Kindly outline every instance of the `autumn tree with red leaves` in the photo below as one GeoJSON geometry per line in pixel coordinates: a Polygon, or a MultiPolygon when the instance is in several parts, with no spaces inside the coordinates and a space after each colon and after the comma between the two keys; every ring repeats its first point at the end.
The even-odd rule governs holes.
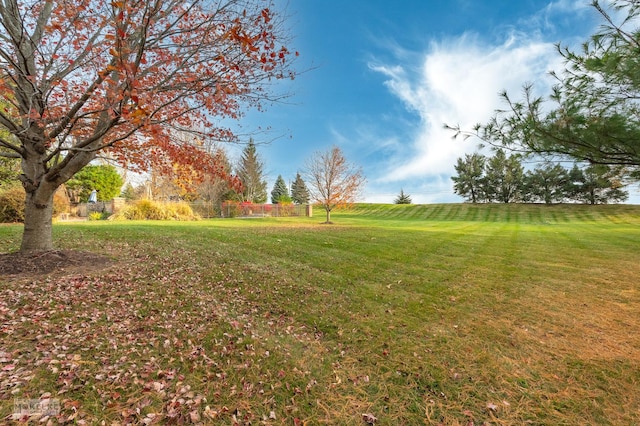
{"type": "Polygon", "coordinates": [[[325,209],[327,225],[331,223],[331,211],[337,207],[352,203],[355,201],[366,181],[361,168],[347,160],[339,147],[335,146],[325,152],[317,152],[307,161],[305,173],[309,182],[311,198],[325,209]]]}
{"type": "Polygon", "coordinates": [[[52,250],[52,198],[55,190],[99,155],[111,158],[130,168],[171,167],[177,163],[195,167],[205,174],[224,174],[215,157],[206,154],[197,143],[185,143],[185,138],[173,138],[176,133],[200,129],[200,137],[222,141],[235,139],[232,131],[215,125],[222,118],[237,119],[246,107],[256,107],[273,96],[268,90],[268,83],[276,79],[293,78],[292,59],[298,54],[289,51],[285,45],[284,17],[273,10],[273,0],[0,0],[0,105],[0,129],[8,130],[8,136],[0,136],[0,156],[20,158],[22,166],[21,180],[26,192],[25,222],[21,251],[52,250]]]}

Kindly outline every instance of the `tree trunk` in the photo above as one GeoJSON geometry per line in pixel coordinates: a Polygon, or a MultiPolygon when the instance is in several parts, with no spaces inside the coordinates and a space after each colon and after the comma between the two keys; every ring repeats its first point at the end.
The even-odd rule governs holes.
{"type": "Polygon", "coordinates": [[[325,223],[329,224],[331,223],[330,216],[331,211],[330,209],[326,209],[326,221],[325,223]]]}
{"type": "MultiPolygon", "coordinates": [[[[53,193],[56,191],[52,191],[44,196],[48,201],[44,203],[37,203],[35,199],[34,193],[27,193],[25,204],[25,214],[24,229],[21,247],[21,252],[36,251],[45,251],[53,249],[52,226],[53,202],[53,193]]],[[[39,199],[43,199],[41,193],[39,199]]]]}
{"type": "Polygon", "coordinates": [[[67,181],[93,159],[97,155],[92,151],[84,151],[74,155],[68,162],[66,158],[62,161],[63,167],[55,166],[51,168],[47,167],[48,161],[45,147],[44,137],[40,137],[43,142],[37,143],[25,143],[25,152],[23,156],[21,165],[23,174],[18,177],[22,183],[26,193],[25,206],[25,218],[23,236],[20,252],[53,250],[52,226],[53,204],[53,197],[58,187],[67,181]]]}

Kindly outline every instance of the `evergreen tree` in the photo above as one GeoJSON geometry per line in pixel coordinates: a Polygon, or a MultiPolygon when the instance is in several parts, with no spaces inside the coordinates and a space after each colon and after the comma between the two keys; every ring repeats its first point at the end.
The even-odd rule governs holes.
{"type": "Polygon", "coordinates": [[[305,183],[300,174],[301,173],[297,173],[294,181],[292,185],[291,197],[293,202],[297,204],[303,205],[304,204],[308,204],[310,199],[310,195],[305,183]]]}
{"type": "Polygon", "coordinates": [[[400,193],[396,199],[394,201],[395,204],[411,204],[412,202],[410,195],[404,193],[402,188],[400,192],[400,193]]]}
{"type": "Polygon", "coordinates": [[[495,201],[503,203],[519,202],[521,198],[524,179],[524,171],[518,155],[507,156],[503,149],[498,149],[495,155],[488,160],[486,168],[486,176],[484,182],[484,191],[487,196],[488,201],[495,201]]]}
{"type": "Polygon", "coordinates": [[[248,145],[244,148],[237,170],[237,175],[243,186],[243,191],[240,195],[241,201],[254,203],[258,204],[265,203],[267,199],[267,184],[264,178],[264,164],[259,156],[253,139],[250,139],[248,145]]]}
{"type": "Polygon", "coordinates": [[[484,201],[484,174],[486,159],[483,155],[476,153],[471,155],[466,154],[464,160],[461,158],[457,158],[457,163],[454,167],[459,176],[453,176],[452,179],[454,182],[454,192],[458,195],[473,203],[484,201]]]}
{"type": "Polygon", "coordinates": [[[579,168],[577,164],[574,164],[571,170],[568,171],[568,176],[566,185],[564,189],[566,196],[572,201],[576,201],[580,200],[580,193],[585,180],[584,172],[579,168]]]}
{"type": "Polygon", "coordinates": [[[280,174],[278,177],[271,192],[271,203],[276,204],[282,200],[291,199],[289,195],[289,191],[284,180],[280,174]]]}
{"type": "Polygon", "coordinates": [[[628,192],[622,189],[623,186],[616,174],[610,167],[603,165],[590,165],[583,170],[574,165],[573,169],[569,172],[570,180],[570,192],[574,200],[588,204],[606,204],[610,202],[618,202],[625,201],[628,197],[628,192]]]}
{"type": "Polygon", "coordinates": [[[567,185],[568,177],[568,173],[566,169],[559,164],[545,163],[544,165],[538,166],[532,171],[527,172],[524,181],[523,200],[533,202],[541,201],[547,204],[562,202],[567,196],[565,189],[567,185]]]}

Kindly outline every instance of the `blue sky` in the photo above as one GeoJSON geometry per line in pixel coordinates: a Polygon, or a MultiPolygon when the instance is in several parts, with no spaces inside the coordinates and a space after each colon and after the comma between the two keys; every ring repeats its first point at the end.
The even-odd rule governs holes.
{"type": "MultiPolygon", "coordinates": [[[[243,120],[243,128],[269,127],[270,131],[253,136],[259,144],[258,150],[265,163],[269,193],[278,174],[291,181],[314,153],[338,145],[349,160],[361,166],[368,180],[360,201],[391,203],[402,189],[417,203],[442,203],[463,201],[453,193],[451,178],[457,158],[477,150],[477,141],[452,140],[452,133],[443,129],[443,123],[460,124],[464,129],[486,121],[500,104],[498,93],[504,89],[518,96],[524,82],[534,82],[542,94],[551,85],[550,70],[562,68],[562,62],[555,48],[555,43],[576,47],[595,31],[600,22],[588,0],[289,0],[287,8],[294,39],[291,45],[300,52],[297,69],[309,69],[294,81],[283,85],[281,89],[292,94],[284,103],[268,106],[265,112],[249,112],[243,120]]],[[[634,199],[638,188],[631,187],[630,192],[634,199]]]]}

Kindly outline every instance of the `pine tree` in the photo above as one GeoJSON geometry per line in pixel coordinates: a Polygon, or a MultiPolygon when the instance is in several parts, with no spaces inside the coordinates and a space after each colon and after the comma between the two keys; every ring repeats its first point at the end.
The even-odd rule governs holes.
{"type": "Polygon", "coordinates": [[[291,197],[294,203],[302,205],[309,203],[310,195],[305,183],[300,174],[301,173],[297,173],[295,180],[292,185],[291,197]]]}
{"type": "Polygon", "coordinates": [[[263,177],[264,171],[264,164],[258,155],[254,141],[250,139],[248,144],[244,149],[237,170],[237,175],[243,186],[243,191],[240,195],[242,201],[254,203],[258,204],[265,203],[267,199],[267,184],[263,177]]]}
{"type": "Polygon", "coordinates": [[[613,169],[605,165],[589,165],[583,169],[579,169],[575,164],[569,173],[571,189],[570,190],[574,200],[588,204],[606,204],[612,202],[624,202],[628,197],[628,192],[623,190],[621,182],[613,169]]]}
{"type": "Polygon", "coordinates": [[[516,154],[507,156],[504,150],[498,149],[493,157],[489,158],[486,167],[486,173],[484,181],[484,192],[489,202],[511,203],[520,201],[524,182],[524,170],[520,161],[520,157],[516,154]]]}
{"type": "Polygon", "coordinates": [[[571,157],[581,162],[621,167],[633,180],[640,179],[640,116],[638,112],[638,99],[640,95],[640,80],[638,76],[638,41],[640,37],[640,29],[637,25],[640,14],[639,0],[622,0],[608,1],[594,0],[589,2],[599,14],[601,22],[600,29],[585,42],[580,44],[580,50],[575,51],[565,46],[558,45],[557,50],[565,63],[560,71],[551,73],[554,78],[554,85],[549,96],[538,96],[531,82],[523,86],[524,97],[520,100],[512,99],[505,90],[501,95],[507,107],[498,110],[486,124],[475,126],[473,133],[454,128],[458,135],[466,137],[473,135],[479,137],[483,143],[545,156],[571,157]]]}
{"type": "Polygon", "coordinates": [[[466,154],[464,159],[458,157],[457,163],[454,167],[458,175],[451,178],[454,183],[454,192],[468,201],[473,203],[486,201],[485,194],[483,189],[485,185],[485,179],[484,175],[485,171],[486,158],[482,154],[475,153],[473,154],[466,154]]]}
{"type": "Polygon", "coordinates": [[[281,201],[285,199],[289,199],[290,201],[289,191],[284,180],[280,174],[278,177],[271,192],[271,200],[273,204],[277,204],[281,201]]]}
{"type": "Polygon", "coordinates": [[[567,198],[565,190],[567,186],[568,176],[567,170],[559,164],[555,163],[548,162],[537,166],[533,170],[529,170],[525,175],[522,198],[526,202],[538,202],[542,201],[546,204],[558,203],[562,202],[567,198]]]}
{"type": "Polygon", "coordinates": [[[396,199],[394,201],[395,204],[411,204],[412,202],[410,195],[404,193],[402,188],[400,192],[400,193],[396,199]]]}

